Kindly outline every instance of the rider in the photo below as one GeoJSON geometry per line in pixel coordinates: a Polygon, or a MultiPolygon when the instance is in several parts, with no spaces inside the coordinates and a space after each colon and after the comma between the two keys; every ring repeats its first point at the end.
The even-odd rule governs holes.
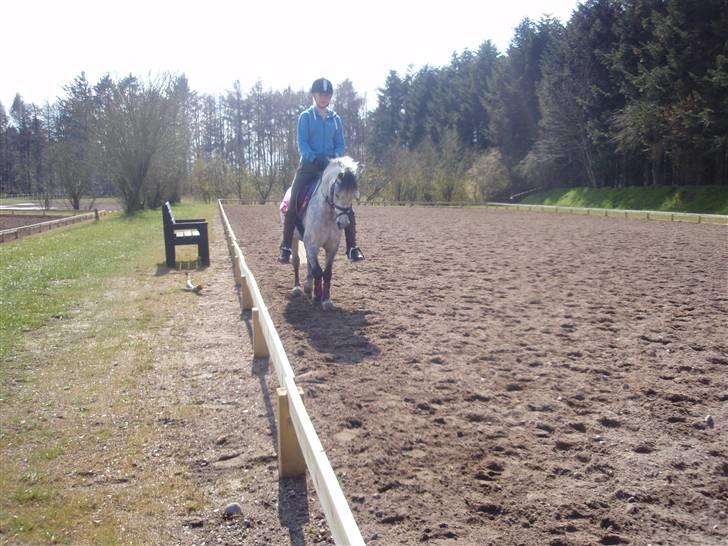
{"type": "MultiPolygon", "coordinates": [[[[332,83],[323,77],[313,82],[310,92],[313,96],[314,104],[299,114],[297,133],[297,142],[300,155],[300,162],[291,189],[290,203],[285,216],[283,230],[283,240],[280,246],[279,262],[288,263],[290,259],[293,234],[296,222],[298,193],[323,173],[330,159],[342,156],[345,150],[343,126],[341,119],[329,106],[333,93],[332,83]]],[[[350,214],[350,224],[345,229],[347,250],[346,254],[350,261],[355,262],[366,259],[356,244],[355,216],[352,210],[350,214]]]]}

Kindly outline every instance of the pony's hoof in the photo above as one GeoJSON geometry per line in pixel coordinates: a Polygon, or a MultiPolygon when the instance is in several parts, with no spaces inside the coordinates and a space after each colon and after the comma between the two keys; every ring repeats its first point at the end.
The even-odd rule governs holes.
{"type": "Polygon", "coordinates": [[[326,311],[331,311],[336,309],[336,307],[334,303],[333,303],[331,299],[327,299],[323,301],[321,305],[323,310],[326,311]]]}
{"type": "Polygon", "coordinates": [[[300,286],[296,286],[291,290],[290,294],[291,298],[297,298],[303,295],[303,290],[300,286]]]}

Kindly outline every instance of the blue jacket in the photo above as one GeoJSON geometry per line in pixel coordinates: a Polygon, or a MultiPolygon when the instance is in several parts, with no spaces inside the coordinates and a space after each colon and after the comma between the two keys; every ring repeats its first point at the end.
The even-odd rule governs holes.
{"type": "Polygon", "coordinates": [[[297,132],[297,142],[302,162],[311,162],[319,155],[325,155],[329,158],[341,157],[345,151],[345,144],[342,120],[332,109],[328,108],[326,118],[321,117],[315,105],[303,111],[299,116],[297,132]]]}

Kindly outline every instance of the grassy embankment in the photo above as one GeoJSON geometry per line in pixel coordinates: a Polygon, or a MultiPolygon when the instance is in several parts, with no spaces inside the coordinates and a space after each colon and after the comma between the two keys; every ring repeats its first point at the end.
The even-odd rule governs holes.
{"type": "Polygon", "coordinates": [[[543,192],[536,192],[527,196],[520,202],[524,204],[536,204],[579,207],[642,210],[713,214],[728,214],[728,186],[690,186],[674,187],[670,186],[644,187],[633,186],[624,188],[587,188],[555,189],[543,192]]]}
{"type": "MultiPolygon", "coordinates": [[[[167,499],[175,497],[192,513],[202,503],[190,479],[179,469],[148,468],[140,462],[150,458],[146,450],[154,433],[145,412],[159,411],[152,403],[139,398],[154,367],[155,352],[161,333],[174,310],[184,313],[194,300],[179,297],[182,275],[166,275],[160,211],[148,211],[131,218],[116,214],[101,221],[61,229],[0,246],[0,497],[0,542],[94,544],[143,543],[151,539],[140,515],[168,510],[167,499]]],[[[174,212],[180,217],[215,217],[212,205],[178,205],[174,212]]],[[[178,248],[178,258],[193,264],[197,247],[178,248]]],[[[172,415],[189,409],[168,408],[172,415]]]]}

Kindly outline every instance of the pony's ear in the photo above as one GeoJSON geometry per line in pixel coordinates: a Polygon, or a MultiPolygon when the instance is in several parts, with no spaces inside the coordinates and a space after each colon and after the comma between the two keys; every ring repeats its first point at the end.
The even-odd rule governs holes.
{"type": "Polygon", "coordinates": [[[362,173],[365,169],[366,165],[362,163],[359,163],[356,171],[357,176],[362,174],[362,173]]]}

